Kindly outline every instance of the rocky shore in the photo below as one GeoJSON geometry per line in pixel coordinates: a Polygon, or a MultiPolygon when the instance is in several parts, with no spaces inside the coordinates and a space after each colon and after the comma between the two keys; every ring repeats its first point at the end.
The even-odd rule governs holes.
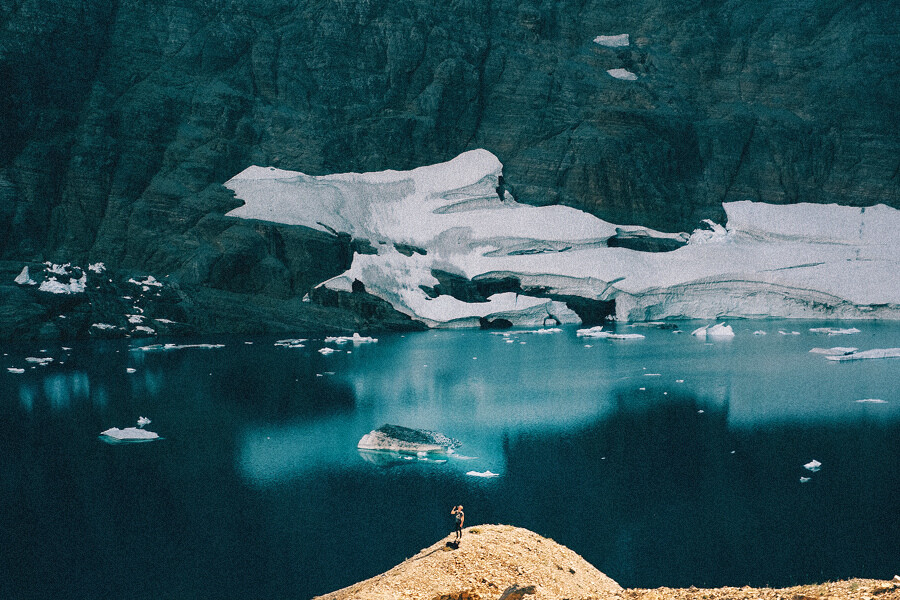
{"type": "Polygon", "coordinates": [[[615,600],[900,600],[900,576],[888,581],[860,579],[783,588],[726,587],[713,589],[687,588],[625,589],[568,548],[528,530],[505,525],[481,525],[466,528],[458,548],[452,542],[453,535],[441,540],[383,574],[314,599],[319,600],[533,600],[552,599],[615,600]]]}

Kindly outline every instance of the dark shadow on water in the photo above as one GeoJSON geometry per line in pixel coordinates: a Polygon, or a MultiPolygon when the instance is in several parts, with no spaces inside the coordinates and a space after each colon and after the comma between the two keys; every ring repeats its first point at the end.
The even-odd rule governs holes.
{"type": "Polygon", "coordinates": [[[511,438],[507,448],[507,469],[499,495],[524,500],[511,503],[503,519],[553,538],[579,552],[589,561],[626,587],[753,585],[779,586],[850,577],[891,577],[896,569],[896,541],[900,536],[900,515],[896,510],[896,498],[900,496],[900,436],[898,423],[867,422],[810,424],[796,423],[774,424],[750,430],[729,430],[727,399],[717,403],[650,390],[617,392],[614,414],[572,435],[534,434],[511,438]],[[824,464],[819,472],[811,473],[802,466],[814,458],[824,464]]]}

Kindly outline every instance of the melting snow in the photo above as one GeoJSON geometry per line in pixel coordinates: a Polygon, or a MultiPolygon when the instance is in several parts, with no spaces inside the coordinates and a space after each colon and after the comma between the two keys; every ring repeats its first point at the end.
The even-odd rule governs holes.
{"type": "MultiPolygon", "coordinates": [[[[431,273],[434,268],[472,280],[475,276],[500,274],[517,278],[524,290],[541,288],[550,296],[574,295],[594,300],[615,301],[615,317],[619,321],[757,316],[801,318],[900,318],[900,284],[896,276],[900,260],[900,211],[881,205],[865,208],[804,204],[774,206],[750,202],[724,203],[728,226],[708,222],[709,229],[693,232],[687,245],[667,253],[649,253],[605,246],[618,227],[576,209],[560,206],[533,207],[497,197],[496,188],[503,167],[492,153],[474,149],[448,162],[403,172],[353,173],[318,176],[252,166],[226,183],[246,204],[230,212],[231,216],[304,226],[327,232],[342,232],[373,242],[378,254],[356,254],[348,271],[319,285],[350,292],[354,279],[363,283],[368,292],[389,302],[396,310],[432,327],[477,327],[479,317],[509,319],[515,326],[538,326],[551,314],[562,324],[579,322],[577,315],[560,302],[512,292],[491,295],[486,302],[465,302],[446,295],[433,298],[424,292],[439,283],[431,273]],[[408,257],[396,250],[395,243],[425,249],[408,257]]],[[[626,232],[642,228],[624,225],[626,232]]],[[[653,236],[681,236],[654,232],[653,236]]]]}
{"type": "Polygon", "coordinates": [[[622,68],[607,69],[607,73],[614,78],[622,80],[631,81],[635,81],[639,78],[635,73],[631,72],[626,69],[622,68]]]}
{"type": "Polygon", "coordinates": [[[628,47],[630,42],[629,34],[619,34],[617,35],[599,35],[594,38],[593,42],[599,45],[607,47],[628,47]]]}

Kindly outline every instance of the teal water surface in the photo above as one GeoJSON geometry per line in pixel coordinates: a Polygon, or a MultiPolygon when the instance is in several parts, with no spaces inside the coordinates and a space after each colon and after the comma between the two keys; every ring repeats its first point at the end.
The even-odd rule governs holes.
{"type": "Polygon", "coordinates": [[[580,339],[572,328],[549,334],[448,331],[384,335],[377,343],[339,346],[312,339],[301,348],[284,347],[271,337],[177,340],[172,343],[221,345],[163,350],[140,350],[158,340],[3,345],[0,367],[0,527],[6,540],[0,551],[0,598],[94,598],[120,595],[136,598],[308,598],[380,573],[452,531],[451,507],[465,504],[468,524],[501,522],[526,527],[568,546],[626,587],[786,585],[849,577],[891,578],[897,569],[900,483],[900,358],[838,363],[808,351],[815,347],[850,346],[866,349],[900,347],[900,324],[736,321],[733,340],[705,341],[672,330],[620,327],[646,339],[621,341],[580,339]],[[458,454],[443,461],[361,454],[355,447],[362,435],[386,422],[438,431],[462,441],[458,454]],[[103,429],[134,426],[139,415],[149,417],[160,442],[109,445],[97,438],[103,429]],[[828,336],[809,332],[811,326],[859,327],[857,335],[828,336]],[[822,464],[816,473],[803,467],[814,459],[822,464]],[[339,351],[326,356],[316,351],[326,345],[339,351]],[[41,366],[28,358],[54,358],[41,366]]]}

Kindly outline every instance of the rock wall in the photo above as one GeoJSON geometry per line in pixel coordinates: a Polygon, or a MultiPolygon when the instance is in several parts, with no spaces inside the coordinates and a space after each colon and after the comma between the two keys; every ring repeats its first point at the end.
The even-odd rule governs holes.
{"type": "Polygon", "coordinates": [[[115,268],[172,276],[187,293],[200,288],[286,299],[304,295],[315,282],[342,271],[352,241],[279,226],[251,226],[221,216],[237,204],[220,184],[250,164],[270,165],[312,174],[409,168],[446,160],[469,148],[486,147],[503,161],[506,187],[522,202],[576,205],[611,222],[690,231],[704,218],[722,219],[722,201],[884,203],[900,208],[900,6],[897,2],[829,0],[637,0],[629,3],[609,0],[408,0],[216,0],[140,2],[133,0],[11,0],[0,5],[0,75],[5,92],[0,99],[0,259],[11,261],[103,261],[115,268]],[[595,36],[629,33],[629,46],[609,47],[594,43],[595,36]],[[609,69],[627,69],[637,80],[612,78],[609,69]]]}

